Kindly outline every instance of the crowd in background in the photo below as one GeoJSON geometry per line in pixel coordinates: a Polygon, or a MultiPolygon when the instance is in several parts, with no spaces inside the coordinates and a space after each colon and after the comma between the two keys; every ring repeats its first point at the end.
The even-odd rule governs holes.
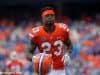
{"type": "MultiPolygon", "coordinates": [[[[100,73],[100,63],[99,65],[100,59],[100,27],[100,19],[98,20],[99,19],[92,20],[94,19],[90,16],[88,17],[83,18],[85,19],[76,20],[72,20],[69,18],[63,17],[65,18],[61,21],[64,23],[68,24],[68,25],[70,29],[70,33],[71,39],[73,43],[73,52],[71,56],[72,60],[72,61],[69,71],[70,69],[71,73],[70,75],[99,75],[100,73]]],[[[31,21],[25,22],[27,21],[22,21],[18,23],[17,24],[14,20],[10,20],[6,18],[2,18],[0,21],[0,71],[2,72],[6,70],[6,67],[7,63],[10,59],[9,57],[11,52],[14,51],[16,51],[18,54],[19,59],[23,64],[24,65],[23,70],[23,74],[26,75],[31,75],[33,70],[32,68],[32,64],[27,58],[27,52],[29,48],[30,44],[30,41],[28,37],[28,33],[32,31],[31,30],[33,27],[41,25],[41,23],[40,21],[36,22],[31,21]]]]}

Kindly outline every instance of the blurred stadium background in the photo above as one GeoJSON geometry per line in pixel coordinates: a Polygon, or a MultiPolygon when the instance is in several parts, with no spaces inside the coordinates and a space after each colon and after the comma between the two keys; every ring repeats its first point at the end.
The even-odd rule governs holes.
{"type": "Polygon", "coordinates": [[[28,61],[27,56],[27,51],[29,47],[30,43],[29,39],[27,34],[31,31],[32,27],[38,26],[41,25],[41,21],[40,10],[41,8],[47,5],[54,7],[57,13],[56,15],[57,19],[58,22],[62,22],[68,25],[71,31],[71,37],[73,44],[73,52],[71,58],[72,56],[72,64],[74,64],[70,67],[71,73],[71,75],[100,75],[100,52],[100,1],[98,0],[0,0],[0,72],[4,72],[6,68],[7,63],[9,60],[9,56],[12,51],[16,50],[19,55],[20,61],[24,64],[23,73],[25,75],[32,75],[32,66],[31,68],[32,63],[28,61]]]}

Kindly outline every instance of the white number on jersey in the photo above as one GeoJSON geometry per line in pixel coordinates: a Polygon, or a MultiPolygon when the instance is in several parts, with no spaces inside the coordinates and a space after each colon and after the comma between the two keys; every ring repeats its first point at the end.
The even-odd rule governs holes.
{"type": "Polygon", "coordinates": [[[19,72],[20,70],[20,66],[18,65],[16,66],[12,66],[11,69],[12,72],[19,72]]]}
{"type": "MultiPolygon", "coordinates": [[[[57,47],[57,49],[54,53],[54,55],[58,56],[59,54],[60,56],[63,45],[63,42],[60,40],[56,40],[58,41],[55,41],[53,45],[57,47]]],[[[51,44],[49,42],[45,42],[43,43],[42,43],[41,47],[44,48],[43,51],[50,51],[51,49],[51,44]]]]}
{"type": "Polygon", "coordinates": [[[43,46],[41,47],[45,49],[42,51],[49,51],[51,48],[51,44],[49,42],[45,42],[40,46],[43,46]]]}
{"type": "Polygon", "coordinates": [[[33,33],[35,33],[39,32],[39,27],[36,27],[32,29],[33,33]]]}
{"type": "Polygon", "coordinates": [[[32,29],[32,33],[29,33],[29,36],[32,38],[34,38],[34,34],[38,32],[39,32],[39,27],[36,27],[32,29]]]}
{"type": "Polygon", "coordinates": [[[57,46],[57,50],[59,51],[55,51],[54,54],[57,56],[61,54],[61,51],[63,46],[63,42],[60,40],[54,42],[54,46],[57,46]]]}

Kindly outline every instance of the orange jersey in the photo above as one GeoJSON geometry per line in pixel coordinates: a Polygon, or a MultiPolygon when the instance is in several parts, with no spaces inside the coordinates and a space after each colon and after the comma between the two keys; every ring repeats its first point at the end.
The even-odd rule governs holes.
{"type": "Polygon", "coordinates": [[[40,26],[32,29],[32,33],[29,34],[29,35],[31,39],[38,47],[40,52],[42,52],[46,51],[46,53],[48,53],[52,54],[53,64],[53,69],[64,69],[64,66],[63,61],[61,61],[64,54],[63,44],[67,39],[69,36],[69,30],[67,26],[65,24],[61,23],[57,24],[59,23],[55,23],[53,32],[49,33],[44,30],[43,26],[40,26]]]}
{"type": "Polygon", "coordinates": [[[18,61],[11,61],[7,66],[7,70],[10,72],[12,72],[12,75],[21,75],[17,72],[21,72],[22,68],[22,63],[18,61]]]}

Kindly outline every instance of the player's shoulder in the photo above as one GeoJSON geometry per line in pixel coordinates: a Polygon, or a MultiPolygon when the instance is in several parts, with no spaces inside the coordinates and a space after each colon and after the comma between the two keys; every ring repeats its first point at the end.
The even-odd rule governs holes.
{"type": "Polygon", "coordinates": [[[40,32],[41,26],[37,26],[37,27],[32,28],[32,33],[36,33],[40,32]]]}
{"type": "Polygon", "coordinates": [[[68,25],[63,23],[55,23],[55,24],[57,27],[58,28],[65,31],[69,31],[68,25]]]}
{"type": "Polygon", "coordinates": [[[30,39],[34,38],[35,37],[39,34],[41,27],[42,26],[39,26],[32,28],[30,33],[28,34],[30,39]]]}

